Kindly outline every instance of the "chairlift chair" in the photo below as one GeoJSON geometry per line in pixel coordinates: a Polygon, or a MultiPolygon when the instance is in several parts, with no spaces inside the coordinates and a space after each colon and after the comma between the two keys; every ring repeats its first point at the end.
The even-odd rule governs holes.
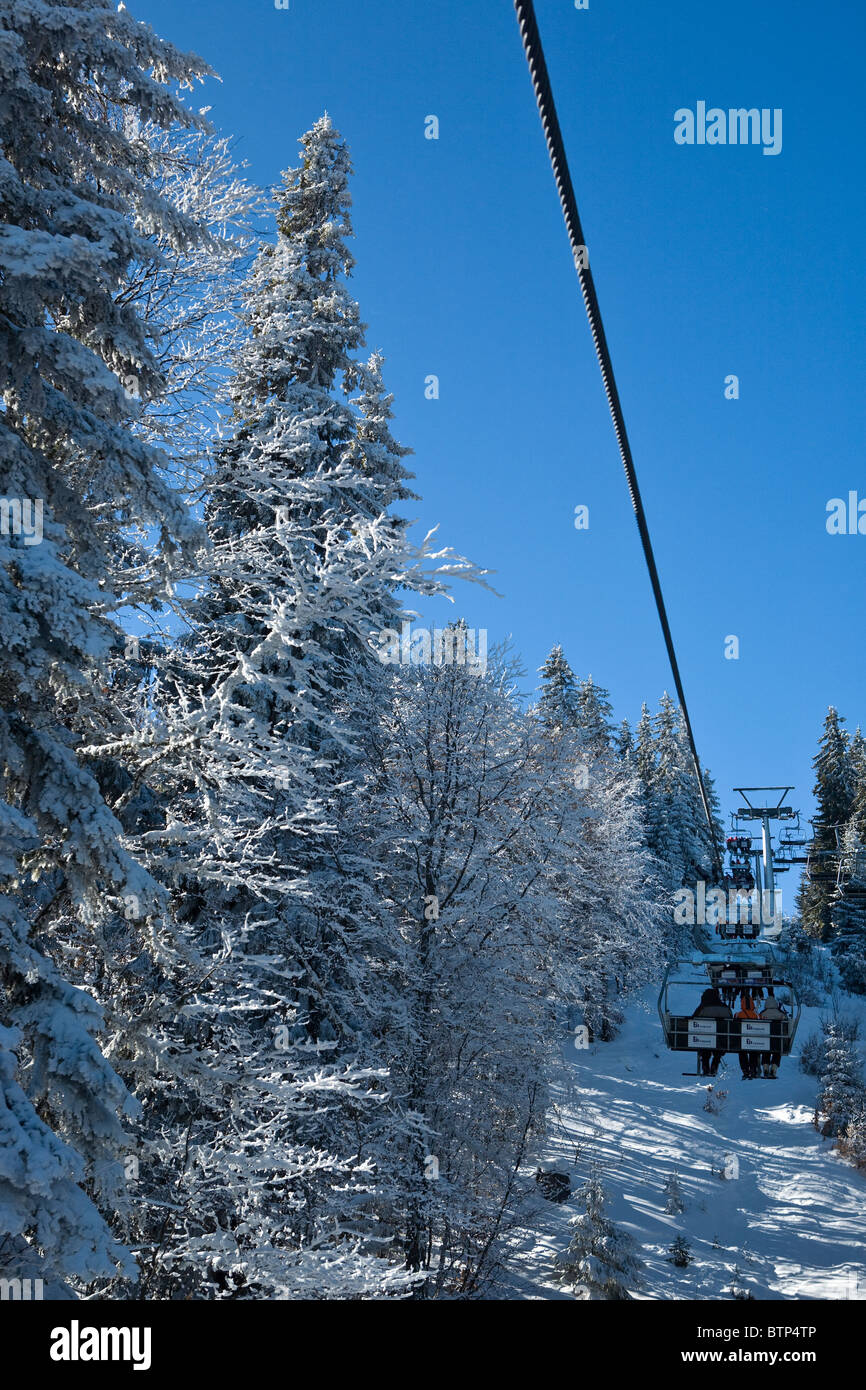
{"type": "Polygon", "coordinates": [[[658,1011],[667,1047],[674,1051],[710,1051],[723,1053],[748,1051],[777,1052],[783,1056],[790,1055],[800,1019],[801,1005],[795,989],[776,960],[723,961],[709,957],[705,960],[678,961],[665,972],[658,1000],[658,1011]],[[679,991],[691,987],[695,990],[694,1007],[698,1006],[702,992],[707,988],[733,988],[745,993],[758,989],[763,992],[772,988],[780,1004],[790,1002],[790,1016],[780,1020],[705,1018],[695,1018],[672,1011],[670,996],[672,989],[679,991]],[[787,991],[787,999],[783,999],[777,991],[787,991]]]}

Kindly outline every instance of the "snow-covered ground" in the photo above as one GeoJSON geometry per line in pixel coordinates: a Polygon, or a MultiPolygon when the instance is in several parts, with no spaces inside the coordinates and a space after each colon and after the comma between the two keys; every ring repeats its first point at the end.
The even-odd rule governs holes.
{"type": "MultiPolygon", "coordinates": [[[[835,1154],[811,1124],[818,1081],[799,1069],[798,1048],[819,1025],[820,1009],[804,1009],[793,1056],[783,1060],[777,1079],[742,1081],[736,1056],[725,1057],[714,1085],[728,1094],[718,1115],[705,1111],[708,1081],[681,1074],[695,1068],[695,1053],[669,1053],[663,1042],[652,990],[629,1008],[624,1029],[615,1041],[578,1051],[571,1036],[563,1042],[561,1067],[553,1083],[555,1109],[540,1163],[570,1173],[573,1195],[558,1206],[530,1192],[525,1205],[526,1227],[517,1234],[506,1285],[496,1296],[513,1299],[570,1298],[553,1278],[553,1260],[568,1247],[570,1218],[578,1210],[576,1191],[596,1161],[610,1198],[609,1216],[632,1235],[646,1264],[646,1285],[636,1296],[652,1299],[708,1300],[728,1297],[735,1265],[755,1299],[866,1299],[866,1178],[835,1154]],[[687,1209],[679,1215],[667,1214],[664,1183],[676,1168],[687,1209]],[[684,1270],[668,1262],[669,1246],[680,1233],[690,1244],[694,1261],[684,1270]]],[[[534,1167],[524,1174],[531,1189],[534,1167]]]]}

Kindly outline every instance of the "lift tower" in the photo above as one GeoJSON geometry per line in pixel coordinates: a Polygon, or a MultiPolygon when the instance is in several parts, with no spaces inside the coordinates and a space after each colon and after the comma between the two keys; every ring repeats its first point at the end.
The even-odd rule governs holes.
{"type": "Polygon", "coordinates": [[[762,827],[762,847],[760,861],[763,872],[763,889],[769,893],[769,903],[772,915],[775,916],[775,876],[770,824],[771,820],[796,820],[797,814],[791,806],[783,805],[785,798],[793,788],[787,787],[738,787],[733,789],[743,797],[746,804],[735,812],[737,820],[761,821],[762,827]],[[779,793],[775,801],[762,796],[760,805],[750,799],[761,794],[779,793]]]}

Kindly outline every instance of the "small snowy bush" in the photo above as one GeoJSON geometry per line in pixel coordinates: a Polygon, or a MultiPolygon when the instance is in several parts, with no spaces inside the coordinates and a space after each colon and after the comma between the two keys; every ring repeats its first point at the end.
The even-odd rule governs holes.
{"type": "Polygon", "coordinates": [[[680,1268],[686,1268],[692,1262],[692,1255],[691,1248],[683,1236],[680,1234],[669,1248],[669,1253],[668,1262],[669,1262],[680,1268]]]}

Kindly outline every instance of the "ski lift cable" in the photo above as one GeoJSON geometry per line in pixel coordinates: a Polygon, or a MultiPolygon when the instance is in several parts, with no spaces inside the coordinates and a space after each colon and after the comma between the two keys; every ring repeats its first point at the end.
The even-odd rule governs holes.
{"type": "Polygon", "coordinates": [[[532,0],[515,0],[515,9],[569,238],[599,365],[640,536],[679,703],[682,711],[692,759],[710,835],[714,868],[720,879],[722,871],[709,801],[691,723],[648,527],[589,261],[550,81],[532,0]]]}

